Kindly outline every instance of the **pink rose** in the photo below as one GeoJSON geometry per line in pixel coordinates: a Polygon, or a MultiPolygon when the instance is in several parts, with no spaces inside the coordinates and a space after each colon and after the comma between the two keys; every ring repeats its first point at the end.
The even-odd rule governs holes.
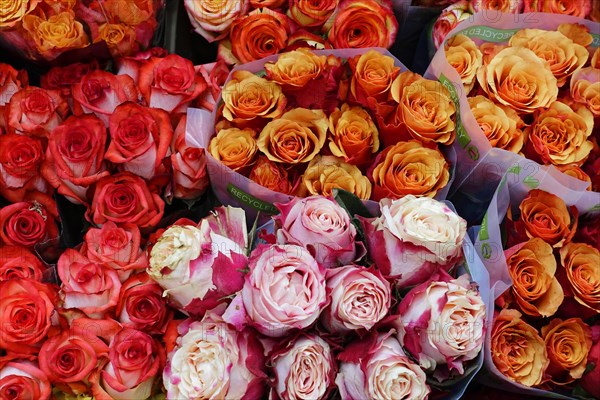
{"type": "Polygon", "coordinates": [[[278,244],[292,244],[306,247],[314,258],[327,269],[341,265],[346,265],[364,256],[365,249],[361,242],[355,243],[356,229],[351,222],[350,217],[347,212],[332,199],[318,196],[320,197],[296,198],[289,203],[276,205],[281,214],[273,218],[278,228],[276,232],[278,244]]]}
{"type": "Polygon", "coordinates": [[[29,361],[21,361],[17,360],[5,364],[0,370],[0,398],[5,399],[25,399],[48,400],[50,397],[52,388],[45,373],[39,369],[37,365],[29,361]]]}
{"type": "Polygon", "coordinates": [[[469,11],[469,0],[462,0],[444,9],[434,24],[432,30],[432,36],[435,48],[438,49],[450,31],[451,31],[461,22],[467,19],[472,15],[469,11]]]}
{"type": "Polygon", "coordinates": [[[29,86],[18,91],[11,97],[6,109],[6,117],[9,132],[42,137],[47,137],[49,133],[61,123],[68,114],[69,108],[66,101],[57,90],[47,90],[37,87],[29,86]]]}
{"type": "Polygon", "coordinates": [[[362,220],[370,256],[386,278],[394,278],[398,287],[406,287],[424,282],[437,270],[450,270],[462,256],[462,245],[466,232],[466,221],[441,202],[427,197],[417,197],[409,195],[397,200],[385,199],[381,201],[382,217],[362,220]]]}
{"type": "Polygon", "coordinates": [[[16,246],[8,246],[0,245],[0,282],[15,279],[31,279],[41,282],[44,276],[45,268],[42,263],[34,254],[24,247],[16,246]]]}
{"type": "Polygon", "coordinates": [[[118,75],[128,75],[136,82],[138,82],[139,76],[139,70],[141,65],[152,58],[163,58],[168,55],[168,51],[159,47],[155,47],[145,51],[139,52],[132,56],[122,57],[115,60],[118,75]]]}

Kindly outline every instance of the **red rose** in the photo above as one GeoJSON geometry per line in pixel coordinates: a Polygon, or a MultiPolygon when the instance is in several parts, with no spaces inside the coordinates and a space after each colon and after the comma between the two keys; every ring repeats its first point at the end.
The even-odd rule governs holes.
{"type": "Polygon", "coordinates": [[[56,67],[52,68],[45,74],[41,78],[41,87],[45,89],[52,89],[59,90],[64,97],[68,99],[71,97],[71,89],[72,85],[79,83],[83,76],[90,72],[99,68],[97,61],[94,61],[90,63],[76,63],[63,67],[56,67]]]}
{"type": "Polygon", "coordinates": [[[68,105],[65,99],[61,96],[59,91],[53,90],[47,90],[31,86],[20,90],[11,97],[6,109],[6,118],[9,132],[13,132],[21,134],[40,136],[46,136],[57,126],[61,123],[68,113],[69,109],[68,105]]]}
{"type": "Polygon", "coordinates": [[[57,289],[54,285],[45,284],[29,279],[13,279],[6,281],[0,282],[0,308],[1,312],[0,317],[0,349],[4,349],[11,353],[23,355],[36,354],[45,339],[52,325],[52,320],[56,315],[55,305],[59,301],[57,289]]]}
{"type": "Polygon", "coordinates": [[[6,281],[12,279],[30,279],[38,281],[42,281],[45,269],[42,263],[35,255],[25,248],[17,246],[0,246],[0,281],[6,281]]]}
{"type": "Polygon", "coordinates": [[[137,101],[139,96],[139,91],[132,78],[126,75],[114,75],[108,72],[101,70],[94,70],[82,77],[80,81],[72,86],[72,93],[74,101],[73,108],[74,114],[79,115],[86,113],[93,113],[103,121],[107,126],[109,117],[114,111],[117,106],[128,101],[137,101]]]}
{"type": "Polygon", "coordinates": [[[48,400],[51,394],[51,386],[46,375],[34,363],[27,361],[15,361],[9,362],[0,369],[0,399],[25,399],[48,400]]]}
{"type": "Polygon", "coordinates": [[[10,201],[14,203],[22,201],[25,195],[27,190],[36,190],[42,192],[47,192],[48,186],[39,174],[40,165],[44,159],[44,150],[41,141],[37,138],[14,134],[0,135],[0,194],[10,201]]]}
{"type": "Polygon", "coordinates": [[[167,325],[173,316],[172,310],[168,308],[162,296],[163,290],[157,283],[152,280],[146,272],[142,272],[131,277],[123,283],[116,311],[116,316],[123,326],[143,331],[149,334],[164,334],[166,330],[167,325]]]}
{"type": "Polygon", "coordinates": [[[62,283],[61,290],[65,309],[79,309],[91,318],[102,318],[115,307],[118,301],[121,284],[117,272],[111,268],[91,261],[74,249],[67,249],[59,258],[57,266],[58,274],[62,283]]]}
{"type": "Polygon", "coordinates": [[[148,60],[152,58],[163,58],[168,55],[168,51],[162,48],[156,47],[138,53],[132,56],[124,57],[115,60],[118,70],[117,75],[128,75],[136,82],[138,82],[140,67],[148,60]]]}
{"type": "Polygon", "coordinates": [[[33,248],[36,244],[45,242],[58,236],[58,229],[56,221],[58,214],[55,204],[52,199],[45,195],[39,194],[34,200],[15,203],[0,209],[0,242],[12,245],[18,245],[29,248],[33,248]]]}
{"type": "Polygon", "coordinates": [[[163,162],[168,153],[173,134],[169,114],[161,109],[147,108],[134,103],[126,103],[117,107],[109,120],[109,129],[111,140],[105,158],[125,170],[147,179],[166,171],[163,162]]]}
{"type": "Polygon", "coordinates": [[[50,134],[46,156],[46,160],[42,166],[41,173],[52,186],[58,189],[59,193],[69,198],[73,203],[85,203],[87,190],[91,185],[103,177],[109,175],[103,163],[106,139],[106,129],[102,121],[93,115],[71,116],[50,134]]]}
{"type": "Polygon", "coordinates": [[[98,226],[110,221],[120,224],[129,223],[137,225],[142,230],[150,230],[156,226],[164,214],[164,202],[158,194],[152,193],[143,179],[128,172],[123,172],[103,178],[97,183],[91,207],[86,212],[87,219],[98,226]]]}
{"type": "Polygon", "coordinates": [[[585,372],[580,382],[581,387],[590,394],[593,398],[600,398],[600,385],[597,384],[600,382],[600,326],[594,326],[592,329],[592,342],[593,344],[588,355],[587,362],[587,366],[594,365],[594,367],[590,370],[585,372]]]}
{"type": "Polygon", "coordinates": [[[13,94],[24,87],[28,85],[28,78],[26,70],[17,71],[9,64],[0,63],[0,128],[6,128],[5,113],[6,104],[9,102],[13,94]]]}

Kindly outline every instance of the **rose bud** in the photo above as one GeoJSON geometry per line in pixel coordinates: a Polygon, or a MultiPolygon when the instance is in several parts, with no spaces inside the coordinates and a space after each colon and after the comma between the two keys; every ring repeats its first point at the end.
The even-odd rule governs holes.
{"type": "Polygon", "coordinates": [[[184,3],[189,19],[195,31],[206,39],[207,41],[212,42],[220,40],[226,37],[229,32],[229,29],[233,21],[239,17],[246,14],[249,5],[247,0],[235,1],[211,0],[203,1],[189,0],[185,0],[184,3]]]}
{"type": "Polygon", "coordinates": [[[536,330],[521,319],[521,313],[515,310],[505,309],[496,316],[491,334],[491,344],[490,344],[492,360],[499,372],[512,381],[528,386],[536,386],[542,383],[546,369],[550,363],[544,342],[536,330]]]}
{"type": "Polygon", "coordinates": [[[594,115],[596,119],[600,114],[600,78],[599,69],[590,67],[586,67],[579,70],[572,75],[570,85],[570,97],[576,102],[586,106],[594,115]]]}
{"type": "Polygon", "coordinates": [[[371,197],[372,185],[368,178],[362,174],[361,170],[357,166],[344,162],[343,159],[333,156],[325,156],[317,155],[308,165],[302,177],[302,183],[310,195],[333,196],[333,190],[336,188],[344,190],[354,194],[362,200],[369,200],[371,197]]]}
{"type": "Polygon", "coordinates": [[[16,203],[6,206],[0,209],[0,242],[10,245],[22,246],[31,249],[37,244],[44,243],[59,236],[57,223],[58,215],[55,202],[48,196],[39,194],[33,200],[16,203]]]}
{"type": "Polygon", "coordinates": [[[337,366],[331,349],[328,343],[316,335],[312,334],[302,334],[291,340],[284,340],[281,346],[272,351],[267,362],[271,365],[275,377],[273,390],[280,399],[305,399],[318,400],[326,398],[333,387],[337,366]]]}
{"type": "Polygon", "coordinates": [[[566,4],[559,0],[524,0],[524,13],[540,12],[570,15],[581,18],[587,17],[591,10],[593,1],[589,0],[574,0],[566,4]]]}
{"type": "Polygon", "coordinates": [[[24,247],[16,246],[8,246],[0,245],[0,281],[5,281],[13,279],[30,279],[41,282],[44,276],[45,268],[42,263],[34,254],[24,247]]]}
{"type": "Polygon", "coordinates": [[[262,346],[253,332],[247,331],[240,332],[233,329],[214,314],[207,314],[202,321],[186,321],[179,326],[180,336],[177,340],[177,347],[169,355],[163,374],[163,383],[169,399],[240,399],[244,398],[253,399],[263,398],[265,376],[263,371],[265,363],[262,346]]]}
{"type": "Polygon", "coordinates": [[[426,400],[431,390],[426,382],[426,376],[424,372],[418,365],[414,364],[404,352],[400,344],[393,335],[394,331],[387,333],[373,334],[366,338],[350,344],[338,357],[341,362],[338,374],[335,381],[339,389],[342,400],[375,399],[395,399],[426,400]]]}
{"type": "Polygon", "coordinates": [[[416,197],[410,195],[398,200],[381,200],[382,217],[362,220],[368,250],[375,263],[386,278],[394,278],[398,287],[406,287],[425,282],[435,272],[439,270],[448,271],[462,258],[462,245],[466,232],[466,221],[451,210],[444,203],[425,197],[416,197]]]}
{"type": "Polygon", "coordinates": [[[392,296],[389,282],[384,279],[378,269],[349,265],[327,271],[327,293],[332,302],[321,316],[321,321],[329,332],[346,332],[354,330],[369,330],[386,316],[391,305],[392,296]]]}
{"type": "Polygon", "coordinates": [[[123,326],[143,331],[149,334],[164,334],[168,323],[173,318],[173,312],[167,305],[162,296],[163,290],[157,283],[152,280],[146,272],[142,272],[132,276],[123,283],[115,312],[116,318],[120,321],[123,326]]]}
{"type": "Polygon", "coordinates": [[[0,282],[0,307],[2,311],[0,329],[0,349],[4,349],[11,353],[19,355],[35,355],[44,341],[57,316],[55,307],[59,300],[57,287],[53,285],[40,283],[29,279],[12,279],[7,281],[0,282]],[[28,316],[23,319],[19,316],[28,316]]]}
{"type": "Polygon", "coordinates": [[[560,249],[560,255],[561,263],[564,269],[570,291],[577,302],[585,307],[594,311],[600,314],[600,271],[598,267],[600,263],[600,251],[596,248],[586,244],[580,243],[569,243],[560,249]]]}
{"type": "Polygon", "coordinates": [[[356,228],[352,223],[347,212],[332,199],[318,196],[306,198],[296,198],[287,204],[275,204],[281,213],[274,217],[276,228],[277,240],[279,244],[291,244],[305,247],[320,265],[329,268],[348,264],[362,257],[366,252],[361,242],[356,243],[356,228]]]}
{"type": "Polygon", "coordinates": [[[469,9],[469,1],[465,0],[461,0],[452,4],[443,10],[441,14],[435,22],[432,29],[432,37],[435,48],[438,49],[441,45],[447,35],[451,31],[461,22],[467,19],[472,15],[469,9]]]}
{"type": "Polygon", "coordinates": [[[16,360],[18,361],[10,361],[0,368],[0,398],[5,399],[25,399],[48,400],[52,392],[52,388],[45,373],[39,369],[37,365],[29,361],[16,360]]]}
{"type": "Polygon", "coordinates": [[[55,90],[47,90],[31,86],[20,90],[12,96],[6,110],[6,117],[9,132],[33,136],[48,137],[49,133],[63,121],[69,111],[67,101],[55,90]]]}
{"type": "Polygon", "coordinates": [[[580,381],[579,381],[582,388],[586,391],[593,397],[600,398],[600,385],[597,384],[600,380],[600,326],[597,325],[592,327],[592,337],[593,345],[588,353],[587,366],[594,366],[590,370],[586,371],[580,381]]]}
{"type": "Polygon", "coordinates": [[[201,316],[207,311],[227,301],[227,297],[240,290],[243,285],[243,270],[248,263],[245,253],[247,238],[245,214],[241,208],[221,207],[214,210],[214,214],[202,220],[198,227],[188,225],[184,226],[173,225],[164,232],[150,252],[150,266],[146,272],[165,290],[164,294],[176,308],[190,315],[201,316]]]}
{"type": "Polygon", "coordinates": [[[41,165],[44,159],[44,149],[42,141],[40,139],[17,134],[7,134],[5,135],[0,135],[0,195],[13,203],[23,201],[27,191],[36,190],[43,193],[48,192],[49,186],[39,174],[41,165]]]}
{"type": "Polygon", "coordinates": [[[458,73],[465,88],[466,94],[470,92],[474,86],[476,81],[476,75],[478,70],[482,65],[482,59],[483,55],[473,40],[464,35],[460,34],[449,39],[445,45],[445,52],[447,61],[458,73]]]}

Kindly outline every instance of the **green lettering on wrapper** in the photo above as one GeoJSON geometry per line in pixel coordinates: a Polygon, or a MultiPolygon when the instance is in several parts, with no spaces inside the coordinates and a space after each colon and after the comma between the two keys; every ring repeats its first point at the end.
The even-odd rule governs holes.
{"type": "Polygon", "coordinates": [[[465,29],[458,33],[472,38],[476,38],[490,42],[499,43],[508,41],[519,29],[511,29],[505,30],[493,28],[485,26],[479,25],[480,26],[475,26],[465,29]]]}
{"type": "Polygon", "coordinates": [[[485,240],[489,240],[488,223],[488,214],[487,211],[483,218],[478,236],[481,241],[485,240]]]}
{"type": "Polygon", "coordinates": [[[529,187],[531,189],[536,189],[539,185],[539,180],[533,177],[529,176],[527,176],[523,181],[523,183],[529,187]]]}
{"type": "Polygon", "coordinates": [[[227,184],[227,191],[235,198],[244,204],[254,208],[260,211],[265,212],[271,214],[278,214],[279,210],[272,204],[259,199],[249,194],[232,184],[227,184]]]}

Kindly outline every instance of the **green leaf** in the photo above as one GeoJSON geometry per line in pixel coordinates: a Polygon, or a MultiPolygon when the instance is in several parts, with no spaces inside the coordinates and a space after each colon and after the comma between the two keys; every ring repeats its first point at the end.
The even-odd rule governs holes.
{"type": "Polygon", "coordinates": [[[577,385],[574,389],[572,393],[572,396],[576,398],[583,399],[594,399],[594,397],[579,385],[577,385]]]}
{"type": "Polygon", "coordinates": [[[369,211],[363,203],[362,200],[352,193],[341,189],[335,188],[333,191],[334,198],[336,202],[346,210],[351,217],[358,215],[367,218],[373,218],[369,211]]]}
{"type": "Polygon", "coordinates": [[[248,242],[246,250],[246,256],[248,256],[249,257],[254,247],[255,243],[258,225],[258,222],[261,215],[259,210],[255,219],[251,229],[248,236],[248,242]]]}

